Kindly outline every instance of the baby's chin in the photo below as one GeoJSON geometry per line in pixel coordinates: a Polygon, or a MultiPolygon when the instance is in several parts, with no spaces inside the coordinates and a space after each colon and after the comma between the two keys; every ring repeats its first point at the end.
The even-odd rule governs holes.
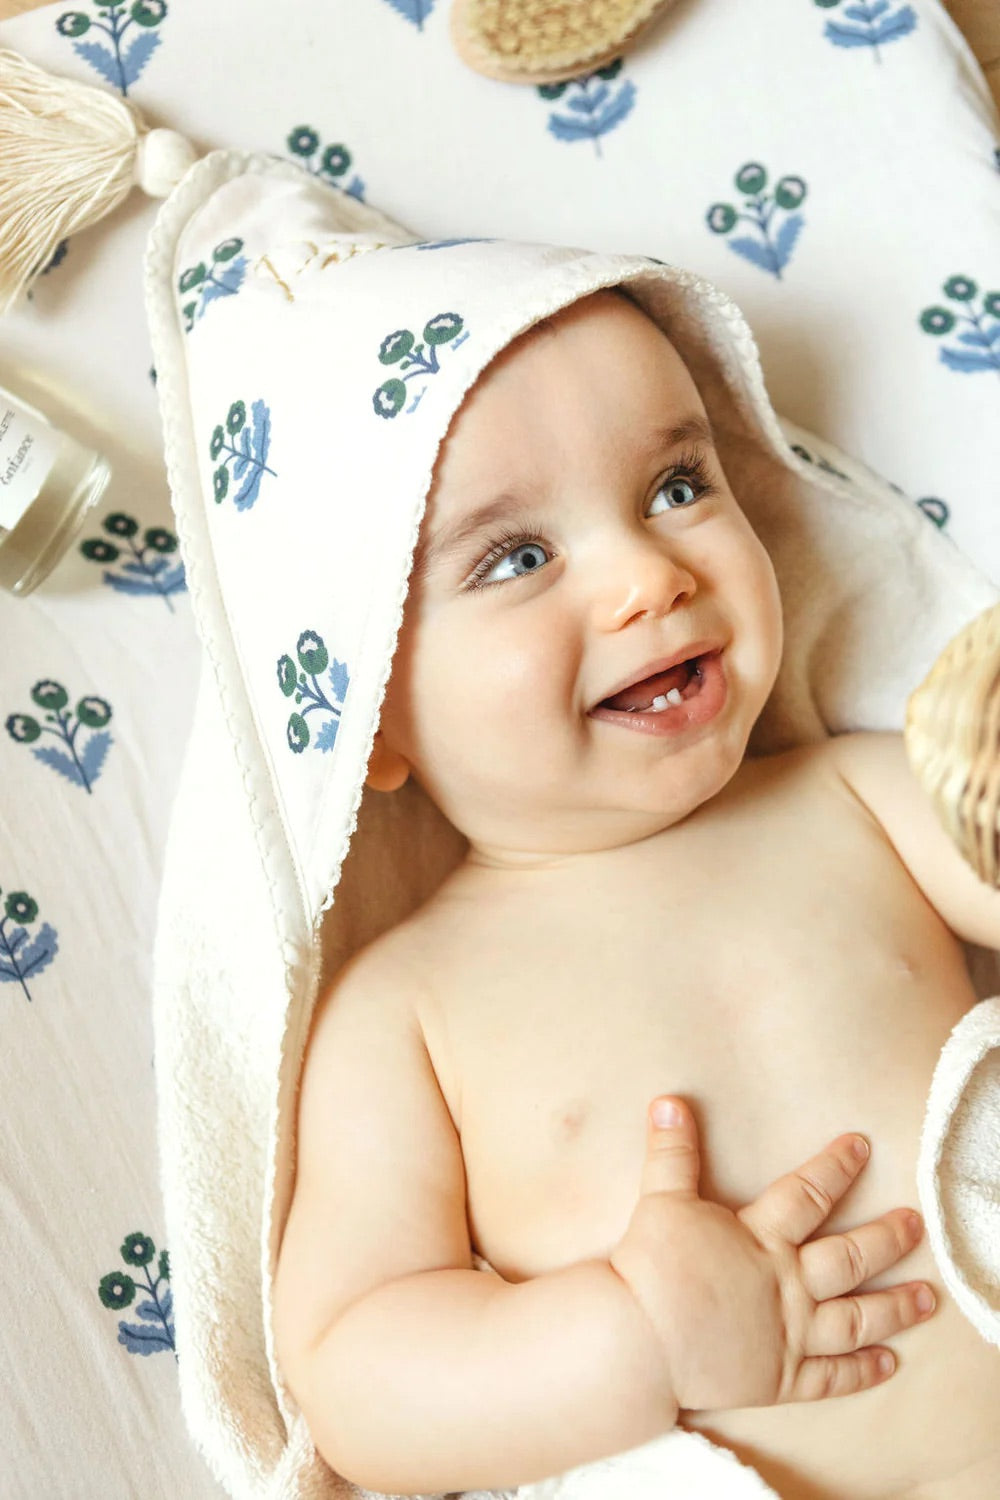
{"type": "Polygon", "coordinates": [[[669,807],[653,805],[630,808],[599,806],[582,807],[548,824],[523,824],[514,816],[505,825],[499,819],[486,826],[468,822],[465,828],[455,825],[469,842],[469,862],[493,867],[522,868],[568,861],[576,857],[596,856],[630,849],[665,834],[712,801],[717,791],[706,795],[673,801],[669,807]]]}
{"type": "Polygon", "coordinates": [[[713,800],[734,782],[745,762],[746,742],[734,728],[724,736],[707,738],[691,755],[665,756],[660,764],[603,764],[591,775],[582,777],[575,797],[568,781],[532,787],[522,776],[506,785],[494,778],[473,790],[468,783],[446,788],[411,766],[411,774],[459,834],[467,840],[472,862],[513,867],[623,849],[667,832],[713,800]]]}

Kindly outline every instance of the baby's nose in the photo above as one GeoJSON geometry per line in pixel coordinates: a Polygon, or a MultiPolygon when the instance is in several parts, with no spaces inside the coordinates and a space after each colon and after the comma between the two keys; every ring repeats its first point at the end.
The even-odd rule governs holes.
{"type": "Polygon", "coordinates": [[[594,622],[600,629],[619,629],[634,618],[649,615],[655,617],[666,616],[681,600],[693,597],[697,589],[697,582],[693,572],[681,560],[664,549],[646,543],[609,549],[605,559],[605,566],[594,591],[594,622]]]}

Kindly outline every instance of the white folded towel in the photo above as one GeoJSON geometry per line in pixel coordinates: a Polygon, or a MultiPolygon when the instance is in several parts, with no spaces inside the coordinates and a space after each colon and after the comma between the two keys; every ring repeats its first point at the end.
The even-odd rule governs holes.
{"type": "MultiPolygon", "coordinates": [[[[267,157],[217,152],[194,166],[161,210],[147,252],[147,299],[171,486],[205,667],[168,845],[155,957],[154,1015],[161,1157],[184,1416],[212,1471],[237,1500],[317,1500],[356,1493],[322,1464],[276,1367],[270,1323],[272,1276],[294,1171],[294,1099],[312,1007],[323,977],[425,899],[461,856],[464,842],[414,784],[364,801],[363,780],[406,595],[410,565],[436,452],[465,393],[494,355],[530,324],[600,287],[620,283],[668,332],[694,375],[742,503],[775,562],[786,619],[786,659],[752,744],[762,754],[850,729],[901,729],[906,698],[949,638],[999,592],[912,503],[832,447],[776,418],[764,389],[755,343],[739,311],[720,291],[687,272],[641,256],[486,240],[426,241],[296,167],[267,157]]],[[[971,1012],[938,1073],[922,1158],[921,1187],[934,1245],[959,1304],[988,1336],[997,1338],[997,1087],[1000,1029],[995,1008],[971,1012]]],[[[634,1454],[535,1488],[538,1500],[621,1496],[619,1477],[651,1463],[685,1495],[769,1494],[759,1477],[702,1438],[679,1431],[634,1454]]]]}

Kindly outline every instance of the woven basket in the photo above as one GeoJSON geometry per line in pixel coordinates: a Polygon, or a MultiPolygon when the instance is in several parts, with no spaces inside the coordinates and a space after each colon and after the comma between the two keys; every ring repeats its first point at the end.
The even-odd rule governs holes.
{"type": "Polygon", "coordinates": [[[998,603],[979,615],[948,644],[925,679],[908,700],[904,737],[909,762],[956,846],[983,882],[1000,887],[1000,607],[998,603]]]}

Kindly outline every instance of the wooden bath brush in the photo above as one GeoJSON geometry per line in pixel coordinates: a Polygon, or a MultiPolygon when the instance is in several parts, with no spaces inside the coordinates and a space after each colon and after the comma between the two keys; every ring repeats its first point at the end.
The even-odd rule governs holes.
{"type": "Polygon", "coordinates": [[[975,618],[947,645],[924,681],[908,699],[904,739],[910,764],[958,849],[984,883],[1000,887],[1000,603],[975,618]]]}
{"type": "Polygon", "coordinates": [[[542,84],[571,80],[620,56],[673,0],[557,0],[458,0],[454,0],[450,18],[453,42],[460,57],[472,69],[491,78],[513,83],[542,84]]]}

